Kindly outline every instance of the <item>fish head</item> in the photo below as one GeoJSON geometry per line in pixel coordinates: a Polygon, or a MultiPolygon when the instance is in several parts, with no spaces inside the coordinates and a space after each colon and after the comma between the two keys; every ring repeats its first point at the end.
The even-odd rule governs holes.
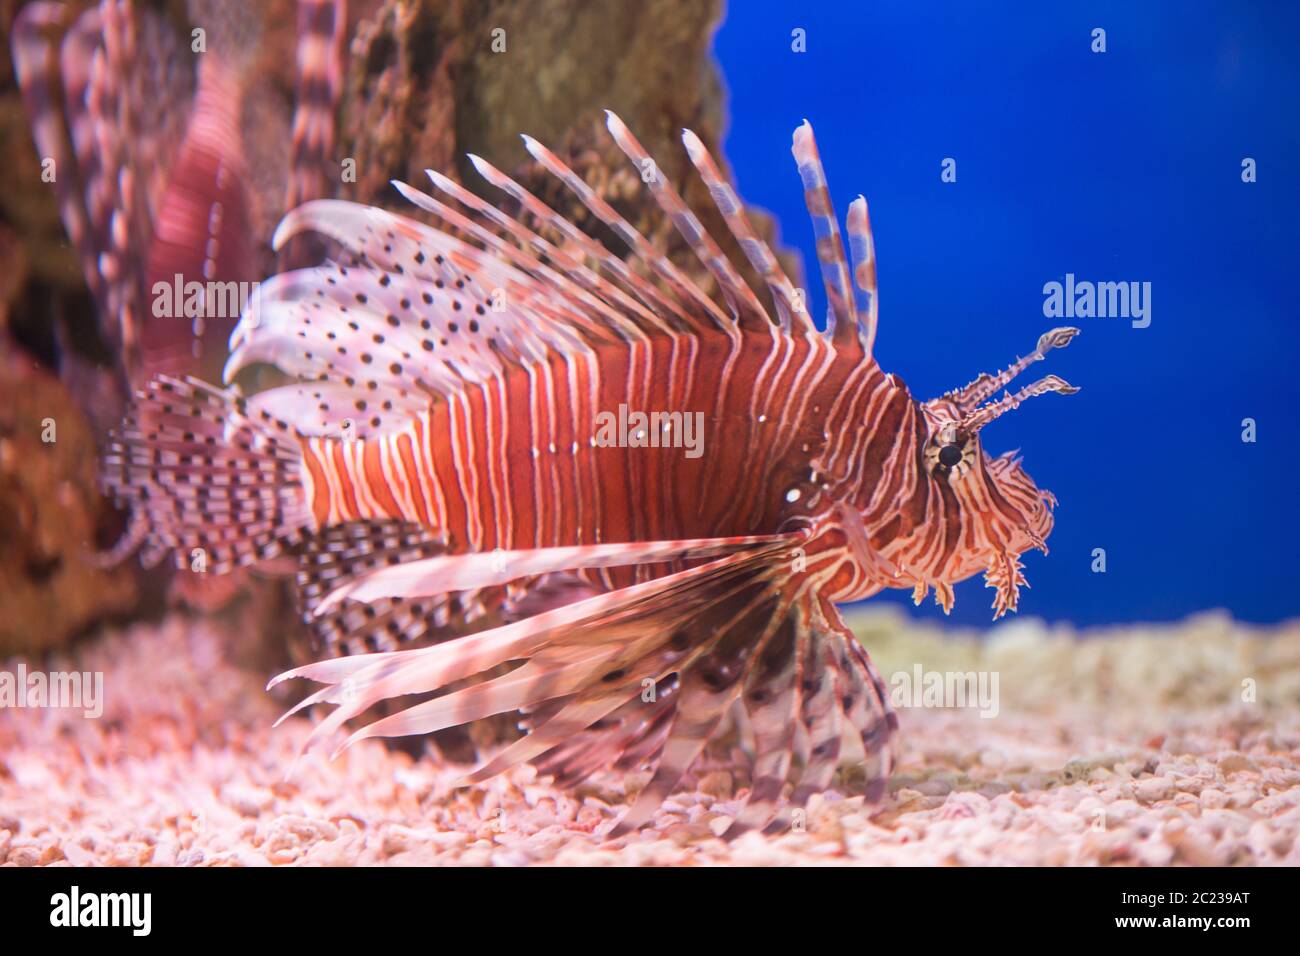
{"type": "Polygon", "coordinates": [[[1036,350],[997,375],[983,374],[969,385],[919,406],[927,429],[920,455],[926,477],[934,486],[930,500],[941,504],[930,516],[952,529],[955,515],[958,534],[940,534],[938,547],[944,549],[928,576],[938,588],[983,572],[988,586],[996,588],[995,618],[1017,607],[1018,587],[1026,583],[1017,557],[1032,549],[1047,552],[1046,541],[1054,525],[1055,496],[1038,486],[1025,469],[1017,450],[994,455],[984,448],[980,435],[986,426],[1030,398],[1050,392],[1069,395],[1079,390],[1056,375],[1048,375],[1014,393],[1005,392],[1001,398],[994,397],[1009,381],[1051,349],[1068,344],[1078,329],[1055,329],[1040,338],[1036,350]]]}

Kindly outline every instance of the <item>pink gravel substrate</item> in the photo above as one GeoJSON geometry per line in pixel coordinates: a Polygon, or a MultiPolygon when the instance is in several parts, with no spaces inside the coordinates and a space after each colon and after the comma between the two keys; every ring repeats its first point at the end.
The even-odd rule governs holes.
{"type": "Polygon", "coordinates": [[[900,761],[883,804],[865,809],[861,798],[834,790],[812,801],[806,829],[771,838],[752,833],[728,845],[716,837],[735,811],[736,784],[727,769],[711,770],[670,801],[650,828],[618,842],[596,836],[646,777],[600,779],[571,794],[557,792],[525,768],[480,787],[452,790],[457,771],[365,741],[332,763],[310,755],[284,780],[311,723],[298,718],[272,730],[281,705],[262,689],[264,677],[231,666],[212,625],[177,617],[158,627],[140,626],[87,646],[74,659],[38,665],[43,669],[104,670],[107,704],[100,720],[67,711],[0,709],[0,865],[268,865],[775,864],[1296,865],[1300,860],[1300,626],[1257,633],[1214,615],[1158,630],[1131,628],[1083,640],[1023,620],[977,641],[908,625],[901,617],[875,611],[854,621],[883,671],[996,669],[1000,677],[1000,713],[986,720],[973,710],[904,709],[900,761]]]}

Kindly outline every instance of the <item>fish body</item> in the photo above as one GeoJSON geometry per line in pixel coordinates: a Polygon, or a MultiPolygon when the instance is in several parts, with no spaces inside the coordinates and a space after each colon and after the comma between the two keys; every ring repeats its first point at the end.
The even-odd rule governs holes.
{"type": "MultiPolygon", "coordinates": [[[[360,520],[415,521],[444,535],[450,550],[478,552],[778,531],[817,508],[816,462],[827,456],[827,431],[799,415],[793,395],[828,413],[853,369],[818,336],[797,340],[745,336],[737,351],[724,335],[706,332],[688,341],[666,336],[636,350],[600,346],[587,353],[553,356],[465,388],[396,429],[368,438],[311,437],[304,442],[304,462],[311,488],[305,493],[318,526],[360,520]],[[706,436],[697,458],[673,439],[673,423],[706,436]],[[767,363],[773,362],[771,389],[753,390],[767,363]],[[772,461],[771,467],[753,468],[754,461],[772,461]],[[670,416],[640,409],[671,410],[670,416]],[[808,492],[801,502],[791,490],[808,492]],[[669,424],[655,430],[651,420],[669,424]]],[[[354,414],[364,416],[373,405],[362,398],[354,414]]]]}
{"type": "Polygon", "coordinates": [[[610,113],[609,130],[720,291],[718,302],[650,244],[545,147],[525,137],[526,147],[628,247],[625,260],[581,232],[481,158],[473,164],[519,211],[510,216],[437,173],[429,173],[437,196],[395,184],[434,224],[357,204],[324,200],[299,206],[279,226],[277,245],[312,232],[339,244],[338,259],[270,279],[233,331],[226,381],[255,364],[272,363],[299,381],[255,394],[162,376],[143,389],[105,463],[107,489],[142,515],[157,546],[206,557],[215,572],[287,552],[298,554],[306,617],[330,646],[354,652],[284,673],[324,684],[298,706],[334,704],[308,741],[315,745],[371,707],[410,694],[442,693],[362,727],[346,740],[428,733],[494,714],[524,712],[530,732],[466,776],[471,783],[527,760],[569,785],[602,768],[655,767],[651,780],[616,828],[620,834],[648,820],[737,708],[751,734],[753,786],[727,836],[760,827],[778,831],[834,774],[846,733],[861,753],[872,798],[883,792],[897,723],[882,679],[834,607],[893,586],[952,605],[952,583],[981,572],[996,591],[995,615],[1017,608],[1023,551],[1045,547],[1054,499],[1037,488],[1013,456],[990,457],[978,441],[981,428],[1033,395],[1074,390],[1053,375],[995,401],[998,389],[1077,331],[1053,329],[1025,359],[931,402],[919,402],[873,358],[877,310],[874,249],[864,199],[849,206],[847,256],[809,125],[796,130],[793,149],[815,229],[830,315],[821,332],[697,136],[683,134],[687,152],[770,297],[768,306],[747,285],[620,119],[610,113]],[[503,622],[471,634],[452,626],[487,607],[507,609],[503,622]],[[559,579],[573,588],[520,614],[528,595],[559,579]]]}

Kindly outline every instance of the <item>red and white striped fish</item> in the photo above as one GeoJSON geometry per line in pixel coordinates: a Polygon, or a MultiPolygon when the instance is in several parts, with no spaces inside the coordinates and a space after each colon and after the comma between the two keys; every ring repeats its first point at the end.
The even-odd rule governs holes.
{"type": "Polygon", "coordinates": [[[394,184],[433,224],[345,201],[311,201],[285,217],[275,243],[313,231],[345,250],[339,260],[272,278],[235,328],[226,380],[254,363],[271,363],[300,381],[249,396],[192,380],[156,379],[140,396],[107,461],[107,488],[146,516],[159,546],[206,552],[215,571],[287,551],[299,552],[308,617],[353,654],[300,667],[273,680],[304,677],[326,685],[298,705],[335,704],[310,737],[310,747],[383,700],[445,691],[356,730],[341,747],[367,737],[424,734],[495,714],[525,711],[531,731],[466,776],[473,783],[527,760],[569,785],[604,767],[656,769],[615,832],[645,823],[737,708],[752,733],[752,788],[727,834],[788,826],[789,815],[832,781],[846,733],[860,745],[873,799],[883,791],[897,722],[884,683],[834,605],[902,586],[951,607],[953,583],[983,571],[998,616],[1017,607],[1023,551],[1045,547],[1055,503],[1009,454],[992,458],[979,444],[983,427],[1030,396],[1074,389],[1053,375],[995,401],[1003,385],[1077,332],[1056,328],[1007,370],[923,404],[872,359],[877,310],[874,251],[864,198],[848,207],[846,258],[810,125],[795,130],[793,147],[814,225],[831,314],[821,333],[697,136],[684,132],[685,149],[773,302],[764,306],[624,124],[610,113],[608,129],[722,293],[715,302],[547,149],[525,136],[526,149],[628,247],[626,260],[582,232],[483,159],[470,157],[480,173],[513,200],[511,216],[433,171],[434,195],[394,184]],[[439,642],[440,629],[468,607],[514,608],[506,623],[439,642]],[[570,601],[543,601],[529,617],[517,613],[535,587],[571,583],[570,601]],[[694,450],[676,433],[699,421],[694,450]],[[602,431],[618,415],[617,441],[602,431]]]}
{"type": "MultiPolygon", "coordinates": [[[[60,214],[98,309],[102,343],[117,360],[114,424],[129,393],[159,373],[219,376],[239,310],[225,307],[188,317],[178,296],[162,300],[155,290],[201,283],[218,291],[261,280],[272,265],[268,243],[273,225],[286,209],[326,194],[325,161],[334,140],[333,110],[341,89],[346,0],[298,0],[297,87],[292,129],[257,76],[262,12],[243,0],[186,0],[192,34],[183,33],[163,16],[125,0],[102,0],[83,10],[57,2],[29,2],[16,14],[12,31],[13,60],[39,154],[59,198],[60,214]]],[[[96,417],[114,404],[96,382],[88,411],[96,417]]],[[[70,350],[63,357],[65,378],[74,360],[70,350]]]]}

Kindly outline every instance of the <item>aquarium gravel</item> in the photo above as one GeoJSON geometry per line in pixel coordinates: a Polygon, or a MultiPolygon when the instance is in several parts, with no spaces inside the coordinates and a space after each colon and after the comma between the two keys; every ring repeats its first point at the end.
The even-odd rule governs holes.
{"type": "Polygon", "coordinates": [[[159,626],[140,624],[50,663],[48,670],[104,673],[103,715],[89,720],[80,710],[0,709],[0,865],[217,866],[388,864],[832,865],[836,864],[1217,865],[1296,865],[1300,812],[1300,627],[1246,628],[1221,615],[1203,615],[1180,624],[1076,634],[1025,619],[993,630],[982,643],[911,624],[887,611],[851,618],[896,689],[900,674],[979,671],[998,673],[997,715],[984,718],[979,707],[901,707],[901,759],[882,804],[864,810],[847,756],[834,789],[812,799],[801,831],[770,837],[751,832],[729,844],[719,838],[747,785],[723,755],[667,802],[645,830],[611,842],[601,836],[648,775],[599,777],[566,794],[525,766],[475,788],[452,788],[462,769],[365,741],[331,762],[313,753],[293,762],[312,723],[303,717],[270,728],[281,703],[263,691],[264,675],[229,664],[217,626],[175,615],[159,626]]]}

